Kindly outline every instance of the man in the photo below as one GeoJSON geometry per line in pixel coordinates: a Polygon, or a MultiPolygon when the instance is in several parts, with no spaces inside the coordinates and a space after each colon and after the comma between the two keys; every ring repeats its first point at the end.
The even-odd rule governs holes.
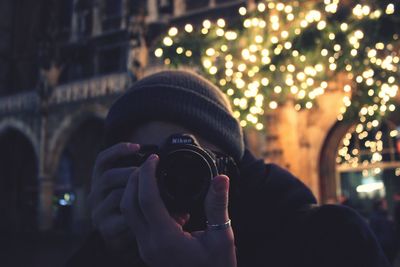
{"type": "Polygon", "coordinates": [[[242,131],[237,121],[232,115],[229,103],[221,92],[212,84],[200,76],[182,71],[164,71],[147,77],[137,82],[112,105],[106,120],[106,149],[98,155],[94,169],[91,192],[89,198],[92,209],[92,218],[97,231],[70,260],[68,266],[205,266],[210,267],[291,266],[335,266],[348,267],[389,266],[374,236],[359,215],[349,208],[332,205],[317,207],[315,198],[307,187],[285,170],[273,164],[267,164],[254,158],[244,145],[242,131]],[[152,154],[143,164],[124,167],[112,167],[112,162],[121,157],[137,153],[142,146],[150,144],[160,146],[170,135],[179,133],[193,134],[203,148],[230,156],[237,164],[239,173],[237,177],[218,174],[212,180],[203,204],[203,208],[190,213],[169,213],[161,197],[156,175],[160,156],[152,154]]]}

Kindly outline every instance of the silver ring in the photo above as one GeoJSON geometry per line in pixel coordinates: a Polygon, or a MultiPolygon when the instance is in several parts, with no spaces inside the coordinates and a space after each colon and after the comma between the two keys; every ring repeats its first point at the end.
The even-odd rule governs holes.
{"type": "Polygon", "coordinates": [[[207,226],[207,229],[210,230],[223,230],[228,228],[231,227],[231,220],[229,219],[228,221],[222,224],[209,224],[208,221],[206,222],[207,226]]]}

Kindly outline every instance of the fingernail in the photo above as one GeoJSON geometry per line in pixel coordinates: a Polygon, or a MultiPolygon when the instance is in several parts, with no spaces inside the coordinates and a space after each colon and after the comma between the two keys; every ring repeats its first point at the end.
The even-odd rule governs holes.
{"type": "Polygon", "coordinates": [[[140,149],[140,145],[139,144],[129,143],[129,148],[133,150],[135,150],[140,149]]]}
{"type": "Polygon", "coordinates": [[[158,155],[156,154],[151,154],[148,159],[150,161],[154,161],[158,160],[158,155]]]}
{"type": "Polygon", "coordinates": [[[225,181],[223,179],[219,178],[215,179],[214,177],[213,182],[213,186],[214,190],[218,193],[224,192],[225,190],[225,181]]]}

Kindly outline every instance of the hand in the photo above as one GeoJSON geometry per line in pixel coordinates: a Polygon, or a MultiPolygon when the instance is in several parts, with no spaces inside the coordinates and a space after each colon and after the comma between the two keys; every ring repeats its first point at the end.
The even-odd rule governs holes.
{"type": "MultiPolygon", "coordinates": [[[[160,196],[155,175],[156,171],[156,166],[159,160],[157,155],[151,155],[142,166],[134,171],[130,177],[121,201],[121,210],[129,226],[133,231],[136,237],[141,258],[151,267],[171,266],[176,267],[185,267],[189,266],[198,267],[236,267],[236,258],[233,232],[231,228],[220,230],[207,230],[190,233],[183,231],[182,226],[173,219],[168,212],[160,196]]],[[[214,177],[205,201],[205,209],[207,218],[210,224],[220,224],[228,221],[228,200],[229,178],[223,175],[214,177]]]]}
{"type": "Polygon", "coordinates": [[[91,190],[88,199],[91,210],[91,215],[93,223],[100,233],[105,241],[106,245],[112,249],[117,251],[121,251],[136,240],[133,235],[120,211],[120,204],[125,187],[131,174],[135,169],[135,167],[119,168],[114,168],[110,169],[112,163],[118,158],[136,153],[140,148],[138,144],[124,143],[119,143],[103,151],[97,156],[94,167],[92,178],[91,190]]]}

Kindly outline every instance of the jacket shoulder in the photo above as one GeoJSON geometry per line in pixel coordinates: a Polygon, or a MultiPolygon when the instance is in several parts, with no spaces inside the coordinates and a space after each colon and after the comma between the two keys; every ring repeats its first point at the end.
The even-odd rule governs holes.
{"type": "Polygon", "coordinates": [[[299,228],[297,230],[303,233],[298,241],[303,245],[303,251],[313,251],[312,255],[309,254],[308,262],[318,262],[320,266],[361,266],[366,267],[389,266],[389,265],[375,237],[364,218],[351,208],[339,205],[323,205],[316,207],[312,207],[304,211],[300,211],[298,217],[299,228]]]}

